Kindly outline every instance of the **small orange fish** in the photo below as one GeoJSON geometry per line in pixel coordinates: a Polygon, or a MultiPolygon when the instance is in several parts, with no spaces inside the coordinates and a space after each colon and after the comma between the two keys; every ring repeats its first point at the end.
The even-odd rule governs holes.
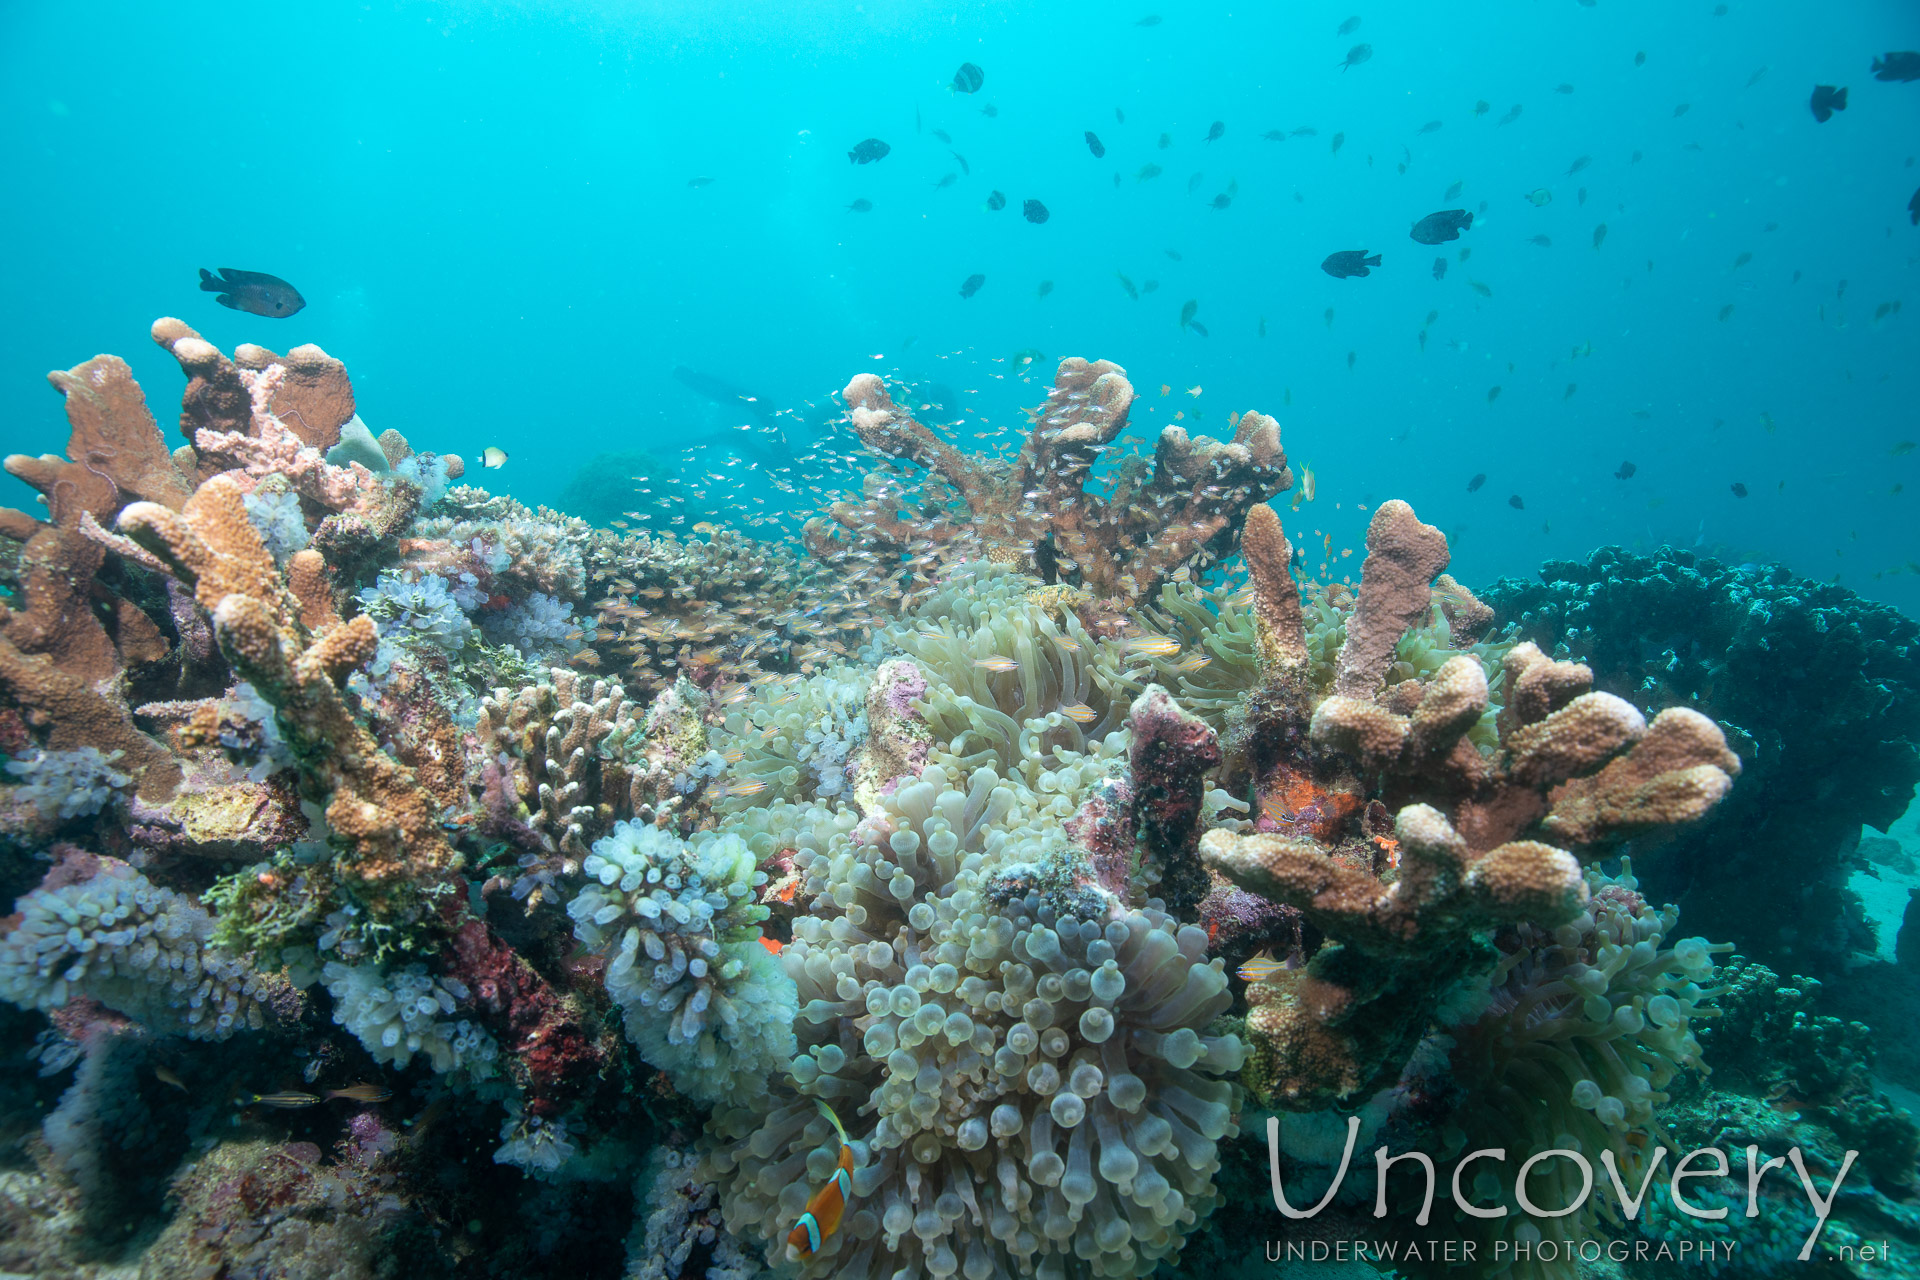
{"type": "Polygon", "coordinates": [[[777,956],[784,950],[784,944],[777,939],[762,934],[759,940],[762,946],[770,953],[777,956]]]}
{"type": "Polygon", "coordinates": [[[837,1166],[828,1181],[809,1201],[805,1210],[787,1237],[787,1242],[797,1250],[802,1259],[818,1253],[824,1240],[836,1231],[852,1195],[851,1176],[854,1169],[853,1154],[846,1132],[829,1106],[823,1100],[817,1105],[833,1126],[841,1141],[837,1166]]]}
{"type": "Polygon", "coordinates": [[[1182,660],[1176,668],[1182,672],[1189,673],[1196,672],[1208,666],[1211,660],[1209,656],[1202,654],[1193,654],[1182,660]]]}
{"type": "Polygon", "coordinates": [[[1072,703],[1064,705],[1060,708],[1061,713],[1077,724],[1084,725],[1090,724],[1098,718],[1097,713],[1083,703],[1072,703]]]}
{"type": "Polygon", "coordinates": [[[734,783],[725,788],[725,794],[735,797],[746,798],[758,795],[767,789],[768,784],[760,781],[748,780],[734,783]]]}
{"type": "Polygon", "coordinates": [[[1005,673],[1010,672],[1018,668],[1019,664],[1016,660],[997,655],[989,658],[974,660],[973,666],[994,673],[1005,673]]]}

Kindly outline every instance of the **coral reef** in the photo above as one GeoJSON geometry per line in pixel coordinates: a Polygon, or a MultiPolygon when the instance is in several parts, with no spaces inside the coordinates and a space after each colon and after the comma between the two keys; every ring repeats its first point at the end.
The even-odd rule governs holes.
{"type": "MultiPolygon", "coordinates": [[[[1586,692],[1591,674],[1522,645],[1505,656],[1508,696],[1497,751],[1483,755],[1467,735],[1488,710],[1488,687],[1479,660],[1458,654],[1427,678],[1382,687],[1399,638],[1430,606],[1432,580],[1448,562],[1444,537],[1392,500],[1373,512],[1361,582],[1327,695],[1313,703],[1302,632],[1292,630],[1262,647],[1276,656],[1233,736],[1253,782],[1273,831],[1208,831],[1199,849],[1207,865],[1251,893],[1294,907],[1329,940],[1305,966],[1266,988],[1247,1019],[1256,1054],[1249,1082],[1257,1096],[1306,1111],[1363,1095],[1396,1078],[1431,1017],[1444,988],[1487,960],[1481,931],[1501,923],[1566,924],[1585,907],[1586,887],[1575,853],[1589,857],[1628,838],[1697,818],[1723,796],[1740,767],[1711,721],[1687,709],[1664,710],[1651,724],[1617,696],[1586,692]]],[[[1250,560],[1264,628],[1297,625],[1264,545],[1250,560]]]]}
{"type": "MultiPolygon", "coordinates": [[[[1549,929],[1525,922],[1501,931],[1494,940],[1500,956],[1489,977],[1469,979],[1441,1015],[1442,1034],[1430,1066],[1417,1062],[1405,1087],[1449,1098],[1444,1128],[1453,1141],[1425,1147],[1436,1159],[1494,1145],[1518,1153],[1573,1146],[1597,1163],[1601,1152],[1611,1152],[1622,1177],[1637,1186],[1645,1176],[1648,1155],[1666,1138],[1656,1117],[1682,1072],[1706,1072],[1696,1031],[1711,1020],[1723,988],[1711,957],[1716,950],[1699,937],[1671,939],[1680,914],[1672,907],[1655,909],[1640,895],[1630,865],[1617,879],[1589,869],[1590,896],[1586,908],[1568,923],[1549,929]]],[[[1564,1242],[1592,1233],[1600,1217],[1591,1203],[1580,1215],[1539,1220],[1512,1212],[1495,1226],[1511,1240],[1521,1231],[1564,1242]]],[[[1551,1208],[1571,1204],[1580,1192],[1573,1165],[1558,1161],[1531,1179],[1528,1192],[1536,1203],[1551,1208]]],[[[1449,1207],[1449,1228],[1465,1236],[1488,1237],[1488,1221],[1449,1207]]]]}
{"type": "Polygon", "coordinates": [[[1862,1167],[1890,1194],[1905,1195],[1920,1178],[1920,1124],[1878,1090],[1874,1070],[1876,1054],[1869,1026],[1820,1012],[1822,983],[1797,974],[1785,980],[1760,963],[1736,956],[1722,971],[1721,1019],[1703,1032],[1702,1041],[1715,1068],[1752,1095],[1780,1101],[1820,1119],[1845,1145],[1860,1150],[1862,1167]]]}
{"type": "Polygon", "coordinates": [[[934,1275],[1016,1273],[1079,1256],[1101,1274],[1146,1275],[1212,1207],[1216,1143],[1233,1132],[1233,1087],[1215,1078],[1242,1066],[1240,1041],[1209,1026],[1231,1003],[1220,964],[1205,960],[1206,934],[1151,908],[1083,919],[1061,914],[983,873],[1000,836],[992,809],[933,764],[852,829],[815,808],[799,859],[811,905],[780,958],[801,996],[799,1052],[763,1106],[719,1112],[713,1164],[720,1175],[727,1221],[758,1232],[777,1261],[786,1229],[831,1164],[830,1129],[813,1104],[819,1098],[847,1112],[859,1151],[852,1214],[843,1230],[801,1265],[802,1274],[860,1277],[906,1269],[934,1275]]]}
{"type": "Polygon", "coordinates": [[[428,977],[424,965],[412,965],[383,972],[373,961],[350,967],[337,961],[327,963],[321,977],[333,1002],[333,1020],[356,1036],[376,1061],[404,1069],[415,1053],[424,1055],[438,1074],[458,1073],[467,1080],[483,1080],[492,1074],[499,1049],[489,1036],[466,1019],[452,1020],[459,1003],[470,999],[471,992],[456,979],[428,977]]]}
{"type": "Polygon", "coordinates": [[[159,1032],[222,1040],[240,1029],[260,1028],[268,1022],[271,983],[242,959],[223,954],[211,944],[213,920],[194,899],[157,886],[123,862],[74,853],[52,871],[43,885],[16,903],[17,922],[0,941],[0,998],[31,1009],[56,1010],[78,996],[87,996],[159,1032]]]}
{"type": "Polygon", "coordinates": [[[1577,1142],[1639,1169],[1670,1115],[1733,1136],[1699,1101],[1701,1053],[1758,1102],[1867,1153],[1878,1213],[1910,1191],[1918,1130],[1874,1085],[1866,1031],[1814,1007],[1814,983],[1715,956],[1603,858],[1675,875],[1743,769],[1777,781],[1793,751],[1853,734],[1868,778],[1840,807],[1877,819],[1900,788],[1907,633],[1884,618],[1761,574],[1746,590],[1705,569],[1676,588],[1672,637],[1702,609],[1730,630],[1723,668],[1688,654],[1659,686],[1611,636],[1633,593],[1617,573],[1576,625],[1556,590],[1493,593],[1518,633],[1447,574],[1447,541],[1398,501],[1374,509],[1359,584],[1296,582],[1293,545],[1268,499],[1293,483],[1273,420],[1246,413],[1226,444],[1164,430],[1155,457],[1093,471],[1127,426],[1133,388],[1116,365],[1065,360],[1016,458],[962,454],[864,375],[846,388],[850,424],[883,465],[790,545],[701,520],[683,535],[597,525],[464,484],[464,464],[361,421],[344,367],[317,348],[218,350],[177,320],[152,330],[188,377],[171,451],[124,364],[106,356],[55,377],[72,430],[67,456],[8,460],[44,496],[44,516],[0,512],[0,869],[18,898],[0,941],[0,999],[37,1058],[1,1066],[1,1159],[0,1264],[55,1274],[94,1236],[147,1275],[560,1273],[649,1276],[1134,1276],[1220,1267],[1212,1214],[1239,1233],[1263,1188],[1242,1133],[1249,1103],[1285,1109],[1286,1159],[1318,1169],[1352,1108],[1392,1151],[1577,1142]],[[1752,651],[1769,610],[1801,663],[1771,738],[1734,712],[1763,688],[1752,651]],[[803,1210],[838,1195],[815,1247],[788,1243],[803,1210]],[[1711,716],[1744,727],[1737,758],[1711,716]]]}
{"type": "Polygon", "coordinates": [[[1484,593],[1488,602],[1528,640],[1590,666],[1596,686],[1646,708],[1660,702],[1688,705],[1723,725],[1750,778],[1704,822],[1674,835],[1660,855],[1641,859],[1650,891],[1678,902],[1696,924],[1764,962],[1826,975],[1856,947],[1872,952],[1850,923],[1844,867],[1862,822],[1883,831],[1912,801],[1920,765],[1920,624],[1840,586],[1799,578],[1779,567],[1737,567],[1668,547],[1648,557],[1604,547],[1582,564],[1555,560],[1544,565],[1538,582],[1507,578],[1484,593]]]}
{"type": "Polygon", "coordinates": [[[831,563],[909,559],[915,583],[922,589],[959,561],[983,559],[1014,565],[1051,583],[1059,580],[1132,601],[1150,595],[1180,569],[1201,570],[1234,550],[1240,524],[1250,508],[1291,487],[1293,481],[1274,420],[1252,411],[1239,418],[1232,442],[1192,439],[1177,425],[1162,429],[1151,470],[1139,462],[1123,465],[1111,490],[1103,495],[1087,489],[1098,456],[1126,428],[1134,392],[1122,369],[1109,361],[1062,360],[1045,404],[1032,413],[1032,430],[1014,461],[963,453],[915,420],[875,375],[859,374],[843,391],[853,430],[873,453],[925,469],[917,482],[886,467],[867,476],[860,501],[843,500],[807,524],[804,539],[814,554],[831,563]]]}
{"type": "Polygon", "coordinates": [[[606,990],[624,1011],[627,1035],[649,1062],[666,1071],[681,1094],[705,1102],[747,1102],[764,1090],[770,1074],[792,1058],[795,1003],[791,982],[761,942],[758,925],[770,912],[755,902],[752,891],[767,879],[738,835],[707,836],[691,845],[657,828],[623,822],[596,844],[581,868],[587,881],[568,906],[580,942],[606,958],[606,990]]]}
{"type": "Polygon", "coordinates": [[[647,1210],[644,1221],[637,1224],[630,1241],[626,1280],[677,1280],[681,1277],[703,1277],[707,1280],[748,1280],[761,1269],[719,1220],[717,1189],[697,1160],[669,1146],[659,1151],[636,1181],[636,1198],[647,1210]]]}

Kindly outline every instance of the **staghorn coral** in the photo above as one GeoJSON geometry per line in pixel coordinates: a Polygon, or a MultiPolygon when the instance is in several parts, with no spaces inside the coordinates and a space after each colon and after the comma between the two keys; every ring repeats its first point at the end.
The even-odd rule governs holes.
{"type": "Polygon", "coordinates": [[[1152,908],[1081,918],[1059,914],[1007,881],[996,895],[988,872],[1045,838],[1006,833],[1019,817],[1011,789],[956,788],[935,764],[855,826],[814,808],[796,857],[811,904],[780,960],[800,989],[800,1052],[764,1104],[717,1113],[712,1159],[728,1222],[751,1225],[775,1262],[786,1248],[777,1242],[831,1166],[835,1143],[813,1100],[829,1101],[849,1124],[857,1147],[853,1205],[841,1230],[798,1268],[802,1275],[991,1274],[1057,1270],[1070,1255],[1100,1275],[1143,1275],[1177,1253],[1183,1236],[1213,1207],[1217,1141],[1233,1133],[1233,1087],[1213,1078],[1241,1067],[1241,1043],[1209,1028],[1231,1001],[1219,963],[1205,961],[1206,936],[1152,908]]]}
{"type": "Polygon", "coordinates": [[[627,1035],[650,1063],[666,1071],[680,1093],[706,1102],[748,1102],[765,1089],[769,1074],[792,1055],[793,985],[758,938],[768,911],[753,900],[753,890],[767,880],[746,844],[736,835],[705,836],[690,844],[657,828],[622,822],[595,844],[582,869],[588,880],[568,906],[578,939],[591,951],[606,956],[605,988],[624,1012],[627,1035]]]}
{"type": "Polygon", "coordinates": [[[78,854],[54,869],[40,888],[20,899],[18,921],[0,942],[0,997],[28,1009],[55,1010],[84,994],[160,1032],[213,1041],[266,1025],[273,986],[247,962],[212,946],[213,920],[193,899],[155,885],[120,860],[78,854]]]}
{"type": "Polygon", "coordinates": [[[1181,568],[1202,569],[1233,550],[1247,508],[1291,487],[1292,479],[1273,419],[1252,411],[1240,418],[1233,441],[1192,440],[1175,425],[1161,431],[1153,465],[1124,464],[1111,491],[1103,495],[1087,489],[1094,464],[1108,444],[1125,429],[1134,394],[1123,370],[1108,361],[1062,360],[1046,404],[1032,413],[1032,433],[1013,462],[962,453],[911,417],[875,375],[859,374],[843,391],[853,430],[874,453],[925,469],[914,482],[885,469],[867,477],[860,502],[840,501],[805,526],[806,545],[829,563],[911,558],[918,592],[943,568],[969,559],[990,559],[1018,566],[1049,581],[1067,580],[1102,595],[1142,599],[1181,568]]]}
{"type": "Polygon", "coordinates": [[[1651,725],[1619,698],[1585,692],[1587,674],[1520,644],[1505,656],[1508,697],[1496,751],[1484,756],[1468,735],[1488,712],[1489,692],[1480,660],[1458,653],[1427,678],[1383,685],[1400,634],[1431,609],[1430,579],[1446,566],[1446,542],[1401,503],[1389,502],[1374,512],[1362,580],[1328,695],[1316,703],[1296,657],[1275,664],[1233,736],[1272,829],[1251,833],[1208,831],[1199,846],[1203,862],[1241,888],[1294,908],[1330,939],[1307,964],[1264,989],[1247,1022],[1257,1048],[1250,1083],[1259,1096],[1296,1109],[1314,1109],[1377,1087],[1396,1076],[1425,1028],[1443,988],[1486,959],[1478,931],[1501,922],[1556,927],[1580,913],[1587,890],[1576,857],[1698,818],[1723,796],[1740,768],[1711,721],[1687,709],[1667,709],[1651,725]]]}

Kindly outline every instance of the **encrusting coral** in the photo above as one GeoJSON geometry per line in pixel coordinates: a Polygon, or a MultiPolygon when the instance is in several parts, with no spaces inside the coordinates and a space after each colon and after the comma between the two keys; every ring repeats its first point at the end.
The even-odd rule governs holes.
{"type": "Polygon", "coordinates": [[[860,502],[842,501],[808,523],[804,538],[815,555],[833,564],[878,557],[911,558],[920,581],[931,582],[942,568],[967,560],[988,559],[1010,564],[1049,582],[1070,581],[1097,594],[1138,601],[1181,568],[1201,570],[1231,552],[1246,511],[1293,485],[1275,420],[1251,411],[1239,419],[1234,439],[1223,444],[1169,425],[1159,435],[1152,469],[1133,462],[1122,466],[1111,491],[1101,495],[1086,488],[1099,456],[1126,427],[1135,392],[1122,369],[1108,361],[1062,360],[1045,404],[1031,414],[1033,428],[1013,462],[961,452],[914,419],[874,374],[858,374],[842,392],[854,431],[873,452],[926,470],[918,484],[884,470],[868,476],[860,502]]]}

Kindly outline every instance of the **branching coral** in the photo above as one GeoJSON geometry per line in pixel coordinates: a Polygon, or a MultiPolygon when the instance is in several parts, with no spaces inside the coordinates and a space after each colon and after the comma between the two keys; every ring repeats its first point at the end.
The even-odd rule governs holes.
{"type": "Polygon", "coordinates": [[[1031,414],[1034,426],[1013,462],[961,452],[915,420],[875,375],[859,374],[843,391],[854,432],[877,454],[925,469],[917,483],[882,471],[868,477],[860,502],[841,501],[806,525],[806,543],[822,559],[841,564],[853,557],[893,562],[910,557],[922,585],[941,569],[972,558],[1015,564],[1049,581],[1071,581],[1101,595],[1145,598],[1181,567],[1201,569],[1231,552],[1247,509],[1292,486],[1275,421],[1252,411],[1239,419],[1234,440],[1223,444],[1168,425],[1159,436],[1153,467],[1124,466],[1106,495],[1086,488],[1099,456],[1126,427],[1134,392],[1122,369],[1108,361],[1062,360],[1046,403],[1031,414]]]}
{"type": "Polygon", "coordinates": [[[1178,1251],[1183,1236],[1213,1207],[1217,1141],[1233,1133],[1233,1087],[1213,1078],[1241,1067],[1241,1043],[1209,1028],[1231,1001],[1219,963],[1205,961],[1206,934],[1150,909],[1084,919],[1059,914],[1007,881],[1008,897],[990,893],[988,871],[1005,858],[1011,793],[983,805],[933,765],[855,828],[819,815],[798,845],[811,912],[798,918],[781,962],[800,989],[800,1051],[765,1105],[718,1114],[716,1154],[728,1221],[752,1226],[777,1260],[785,1246],[775,1243],[831,1168],[835,1141],[814,1100],[835,1105],[855,1136],[858,1167],[850,1216],[800,1273],[858,1278],[907,1271],[939,1276],[1051,1271],[1073,1256],[1101,1275],[1144,1275],[1178,1251]]]}
{"type": "MultiPolygon", "coordinates": [[[[529,865],[573,875],[617,818],[634,816],[631,774],[622,761],[627,743],[640,737],[639,710],[618,683],[588,680],[565,668],[552,668],[542,682],[515,692],[500,688],[482,702],[474,738],[487,776],[494,829],[521,844],[529,865]],[[547,859],[558,857],[560,865],[547,867],[547,859]]],[[[525,896],[533,883],[523,878],[515,896],[525,896]]]]}
{"type": "MultiPolygon", "coordinates": [[[[1321,1107],[1399,1080],[1432,1108],[1495,1106],[1520,1147],[1575,1133],[1603,1145],[1649,1134],[1670,1071],[1695,1060],[1686,1025],[1708,997],[1704,944],[1664,945],[1672,923],[1611,881],[1589,896],[1579,858],[1663,833],[1713,807],[1739,768],[1708,719],[1592,693],[1588,670],[1487,634],[1488,611],[1445,575],[1446,541],[1398,502],[1378,508],[1359,587],[1300,588],[1272,495],[1292,484],[1273,421],[1247,413],[1227,444],[1162,432],[1157,458],[1092,472],[1126,428],[1133,390],[1117,366],[1066,360],[1016,459],[962,455],[864,377],[846,390],[853,430],[891,464],[805,534],[815,557],[701,522],[687,536],[623,533],[449,483],[461,468],[358,421],[343,367],[315,348],[218,350],[175,320],[154,330],[190,377],[180,419],[191,445],[169,455],[124,368],[103,358],[67,375],[70,456],[17,464],[46,493],[51,523],[0,515],[11,608],[0,623],[1,736],[24,790],[138,863],[72,863],[25,900],[0,951],[0,992],[32,1008],[121,1010],[150,1029],[215,1039],[294,1006],[269,966],[308,986],[344,1033],[301,1044],[305,1086],[331,1090],[358,1041],[382,1067],[488,1083],[398,1140],[493,1192],[521,1185],[510,1164],[546,1182],[521,1204],[558,1206],[575,1179],[627,1177],[642,1124],[703,1153],[654,1179],[634,1272],[751,1272],[722,1229],[781,1269],[811,1276],[1142,1276],[1169,1262],[1223,1196],[1215,1177],[1247,1083],[1284,1107],[1321,1107]],[[850,1210],[818,1251],[799,1257],[783,1238],[841,1153],[823,1102],[851,1133],[850,1210]],[[1266,946],[1287,959],[1236,1019],[1228,965],[1266,946]],[[1203,573],[1239,546],[1251,581],[1208,588],[1203,573]],[[130,783],[124,834],[87,818],[130,783]],[[203,900],[178,892],[235,855],[203,900]]],[[[304,1169],[246,1183],[300,1200],[324,1179],[304,1169]]],[[[1896,1136],[1888,1112],[1861,1107],[1858,1133],[1896,1136]]]]}
{"type": "Polygon", "coordinates": [[[169,798],[180,779],[180,769],[166,750],[133,726],[120,692],[124,671],[166,658],[169,646],[161,629],[129,598],[101,579],[109,536],[99,527],[135,497],[175,508],[183,504],[192,486],[176,467],[127,365],[113,356],[102,356],[49,378],[63,394],[70,427],[68,459],[14,455],[6,459],[7,470],[43,493],[51,523],[43,524],[20,512],[7,513],[8,533],[22,542],[12,569],[13,599],[0,613],[0,690],[46,731],[46,745],[55,750],[89,749],[120,753],[143,798],[154,803],[169,798]]]}
{"type": "Polygon", "coordinates": [[[390,924],[425,920],[423,897],[439,892],[458,860],[439,826],[437,811],[410,771],[387,755],[351,714],[340,690],[350,673],[373,656],[376,638],[373,622],[364,615],[313,634],[301,619],[320,602],[299,600],[288,587],[308,580],[291,573],[283,577],[247,516],[239,483],[222,474],[203,483],[179,513],[145,502],[127,507],[118,523],[133,539],[159,557],[211,615],[220,647],[233,669],[275,708],[282,733],[296,758],[303,794],[325,807],[327,824],[341,845],[329,871],[347,880],[390,924]]]}
{"type": "Polygon", "coordinates": [[[1588,693],[1585,669],[1549,662],[1529,644],[1514,648],[1505,659],[1508,697],[1497,752],[1484,757],[1468,736],[1489,710],[1488,682],[1478,659],[1462,654],[1447,660],[1432,676],[1382,688],[1397,640],[1431,608],[1431,579],[1446,566],[1446,541],[1401,503],[1388,501],[1374,512],[1360,589],[1336,666],[1333,693],[1316,704],[1296,656],[1306,647],[1288,635],[1269,648],[1295,657],[1274,663],[1236,735],[1273,830],[1250,835],[1213,830],[1201,840],[1202,860],[1242,888],[1297,909],[1332,941],[1263,995],[1247,1024],[1257,1043],[1254,1088],[1282,1104],[1309,1110],[1391,1081],[1422,1034],[1442,988],[1485,958],[1478,931],[1501,922],[1557,927],[1580,913],[1587,888],[1571,850],[1591,851],[1698,818],[1723,796],[1740,767],[1711,721],[1687,709],[1669,709],[1648,726],[1635,709],[1610,695],[1588,693]]]}

